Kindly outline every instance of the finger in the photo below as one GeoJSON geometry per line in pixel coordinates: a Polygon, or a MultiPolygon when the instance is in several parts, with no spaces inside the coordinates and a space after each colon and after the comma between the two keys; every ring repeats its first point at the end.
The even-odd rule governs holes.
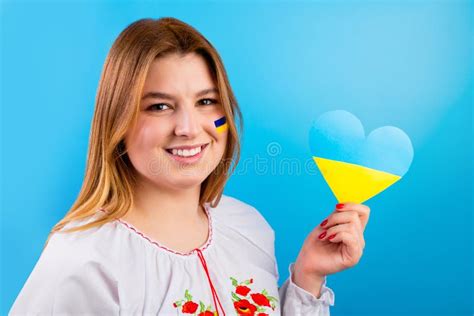
{"type": "Polygon", "coordinates": [[[365,248],[365,242],[362,234],[361,233],[360,228],[358,228],[356,224],[355,225],[352,221],[348,223],[340,224],[336,225],[330,228],[325,231],[327,233],[323,236],[325,237],[319,238],[320,237],[324,235],[322,234],[319,235],[318,239],[322,241],[325,240],[329,240],[329,237],[333,237],[337,234],[341,232],[347,232],[353,235],[356,239],[360,247],[363,249],[365,248]]]}
{"type": "Polygon", "coordinates": [[[327,217],[327,221],[325,224],[324,221],[320,224],[324,229],[328,229],[333,226],[336,225],[340,224],[353,222],[356,226],[361,232],[361,234],[363,230],[362,228],[362,224],[359,215],[356,211],[352,211],[348,210],[343,212],[333,213],[327,217]]]}
{"type": "Polygon", "coordinates": [[[344,212],[337,212],[332,213],[313,230],[310,234],[312,239],[318,239],[322,232],[328,229],[333,226],[340,224],[354,222],[356,226],[362,235],[362,226],[357,212],[348,210],[344,212]]]}
{"type": "Polygon", "coordinates": [[[344,262],[348,268],[349,267],[353,266],[358,263],[362,255],[362,250],[359,245],[355,236],[349,232],[343,231],[335,235],[337,236],[327,241],[334,243],[338,243],[342,242],[346,246],[344,254],[347,259],[348,260],[344,262]]]}
{"type": "Polygon", "coordinates": [[[359,214],[359,217],[361,221],[362,226],[362,230],[365,230],[366,225],[367,225],[370,214],[370,208],[366,205],[349,202],[348,202],[338,204],[337,205],[335,210],[338,212],[342,212],[350,210],[355,211],[359,214]]]}
{"type": "Polygon", "coordinates": [[[365,247],[365,243],[362,226],[360,217],[358,212],[349,210],[332,214],[328,218],[328,224],[323,226],[327,229],[331,228],[330,224],[337,225],[341,223],[353,223],[356,229],[355,233],[363,250],[365,247]]]}

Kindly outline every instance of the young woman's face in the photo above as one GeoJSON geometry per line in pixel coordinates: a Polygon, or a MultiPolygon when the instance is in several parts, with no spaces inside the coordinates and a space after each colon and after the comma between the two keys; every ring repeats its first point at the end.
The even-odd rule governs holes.
{"type": "Polygon", "coordinates": [[[217,129],[214,122],[224,116],[224,109],[220,103],[217,88],[213,81],[205,60],[200,56],[193,53],[181,57],[176,54],[170,55],[156,59],[151,66],[147,75],[142,96],[137,124],[128,131],[125,138],[125,142],[129,157],[140,179],[157,186],[177,190],[200,185],[215,168],[223,156],[226,146],[228,129],[217,129]],[[191,146],[192,150],[179,150],[184,146],[191,146]]]}

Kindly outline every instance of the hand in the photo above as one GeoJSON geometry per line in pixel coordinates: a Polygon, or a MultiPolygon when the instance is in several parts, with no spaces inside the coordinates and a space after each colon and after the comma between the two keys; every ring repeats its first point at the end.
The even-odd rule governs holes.
{"type": "Polygon", "coordinates": [[[350,203],[344,203],[341,209],[336,208],[327,218],[327,222],[324,226],[318,225],[307,237],[302,247],[295,263],[294,272],[294,282],[299,286],[319,296],[319,291],[325,276],[333,274],[356,265],[359,261],[362,255],[365,244],[363,233],[367,224],[370,213],[370,208],[362,204],[350,203]],[[326,234],[322,239],[318,238],[324,231],[326,234]],[[335,237],[331,239],[328,238],[335,233],[335,237]]]}

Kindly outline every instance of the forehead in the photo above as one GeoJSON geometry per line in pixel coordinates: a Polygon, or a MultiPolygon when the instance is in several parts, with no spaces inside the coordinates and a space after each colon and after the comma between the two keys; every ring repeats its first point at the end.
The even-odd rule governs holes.
{"type": "Polygon", "coordinates": [[[169,55],[164,57],[160,57],[154,60],[150,67],[145,81],[144,92],[152,90],[158,90],[167,93],[186,93],[188,92],[192,94],[203,89],[212,87],[214,83],[209,69],[203,57],[195,53],[191,53],[183,56],[176,54],[169,55]]]}

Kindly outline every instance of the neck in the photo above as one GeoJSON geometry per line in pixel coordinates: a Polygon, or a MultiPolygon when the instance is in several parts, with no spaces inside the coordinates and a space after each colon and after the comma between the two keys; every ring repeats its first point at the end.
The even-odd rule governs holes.
{"type": "Polygon", "coordinates": [[[170,188],[158,188],[151,183],[147,182],[141,182],[134,190],[134,202],[131,210],[127,213],[126,217],[133,218],[141,222],[156,223],[164,223],[173,224],[194,222],[203,218],[204,214],[204,210],[199,206],[200,190],[200,185],[178,190],[170,188]]]}

